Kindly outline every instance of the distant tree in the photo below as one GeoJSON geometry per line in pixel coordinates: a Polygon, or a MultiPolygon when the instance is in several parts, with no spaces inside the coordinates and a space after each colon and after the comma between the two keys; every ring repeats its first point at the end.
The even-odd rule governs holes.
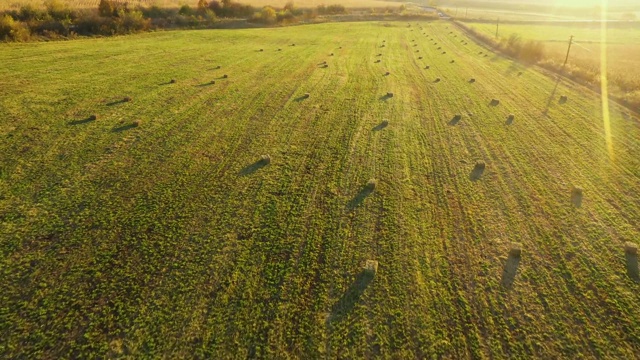
{"type": "Polygon", "coordinates": [[[197,5],[198,11],[202,13],[203,12],[207,9],[208,5],[207,1],[205,0],[199,0],[197,5]]]}
{"type": "Polygon", "coordinates": [[[115,7],[111,0],[100,0],[100,2],[98,6],[98,12],[100,16],[105,17],[112,17],[114,14],[115,7]]]}

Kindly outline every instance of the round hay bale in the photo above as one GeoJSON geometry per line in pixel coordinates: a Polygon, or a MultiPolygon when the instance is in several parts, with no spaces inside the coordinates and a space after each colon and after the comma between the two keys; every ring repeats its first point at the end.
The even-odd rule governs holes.
{"type": "Polygon", "coordinates": [[[443,48],[439,47],[438,46],[437,50],[441,50],[443,48]]]}
{"type": "Polygon", "coordinates": [[[271,160],[271,159],[270,155],[266,154],[268,155],[261,155],[260,159],[259,161],[264,164],[270,164],[271,160]]]}
{"type": "Polygon", "coordinates": [[[490,103],[491,106],[496,106],[500,104],[500,100],[496,99],[492,99],[490,103]]]}
{"type": "Polygon", "coordinates": [[[265,50],[263,49],[259,49],[260,52],[263,52],[265,50]]]}
{"type": "Polygon", "coordinates": [[[227,79],[229,77],[227,76],[229,75],[225,74],[224,73],[223,78],[227,79]]]}
{"type": "Polygon", "coordinates": [[[172,84],[173,84],[177,82],[175,79],[172,79],[168,82],[172,84]]]}
{"type": "Polygon", "coordinates": [[[375,61],[375,63],[379,63],[382,61],[378,59],[378,60],[375,61]]]}
{"type": "Polygon", "coordinates": [[[450,63],[455,63],[455,60],[451,60],[450,63]]]}
{"type": "Polygon", "coordinates": [[[387,71],[386,73],[385,71],[385,76],[389,76],[390,74],[391,73],[387,71]]]}
{"type": "Polygon", "coordinates": [[[292,43],[291,46],[296,46],[296,44],[294,43],[292,43]]]}
{"type": "Polygon", "coordinates": [[[125,102],[131,102],[132,100],[132,98],[127,96],[128,97],[124,97],[122,101],[125,102]]]}
{"type": "Polygon", "coordinates": [[[561,96],[559,102],[562,104],[566,103],[568,101],[568,97],[566,95],[562,95],[564,96],[561,96]]]}
{"type": "Polygon", "coordinates": [[[371,178],[367,183],[366,187],[371,191],[372,191],[376,188],[377,184],[377,180],[373,178],[371,178]]]}
{"type": "Polygon", "coordinates": [[[393,92],[389,92],[385,95],[389,98],[391,98],[395,95],[394,94],[393,92]]]}
{"type": "Polygon", "coordinates": [[[365,266],[364,269],[365,274],[369,275],[370,276],[374,276],[377,272],[379,263],[375,260],[366,260],[365,266]]]}
{"type": "Polygon", "coordinates": [[[475,83],[476,82],[475,78],[471,78],[469,81],[469,83],[475,83]]]}
{"type": "Polygon", "coordinates": [[[132,122],[132,126],[134,127],[138,127],[141,126],[141,122],[142,124],[141,120],[136,120],[132,122]]]}
{"type": "Polygon", "coordinates": [[[441,81],[441,79],[440,78],[436,78],[435,81],[437,83],[441,81]]]}
{"type": "Polygon", "coordinates": [[[219,65],[215,68],[217,69],[221,69],[221,66],[219,65]]]}
{"type": "Polygon", "coordinates": [[[277,51],[282,51],[282,49],[280,48],[278,48],[277,51]]]}
{"type": "Polygon", "coordinates": [[[211,84],[215,84],[216,83],[215,80],[211,80],[210,83],[211,84]]]}
{"type": "Polygon", "coordinates": [[[334,56],[334,53],[331,53],[330,56],[334,56]]]}
{"type": "Polygon", "coordinates": [[[430,69],[430,66],[428,65],[424,67],[426,68],[424,69],[430,69]]]}
{"type": "Polygon", "coordinates": [[[384,127],[388,126],[389,122],[387,119],[383,119],[382,123],[381,121],[381,126],[384,127]]]}
{"type": "Polygon", "coordinates": [[[91,121],[95,121],[97,118],[97,116],[95,115],[91,115],[87,118],[91,121]]]}
{"type": "Polygon", "coordinates": [[[509,257],[518,258],[522,257],[521,256],[522,249],[522,245],[519,243],[512,243],[509,252],[509,257]]]}
{"type": "Polygon", "coordinates": [[[424,58],[422,57],[417,58],[420,60],[424,58]]]}
{"type": "Polygon", "coordinates": [[[638,245],[632,242],[626,242],[624,246],[625,252],[626,254],[633,255],[637,255],[638,253],[638,245]]]}
{"type": "Polygon", "coordinates": [[[447,52],[445,51],[443,52],[441,53],[443,54],[447,54],[447,52]]]}
{"type": "Polygon", "coordinates": [[[306,93],[303,95],[303,99],[304,98],[306,99],[310,97],[310,93],[306,93]]]}

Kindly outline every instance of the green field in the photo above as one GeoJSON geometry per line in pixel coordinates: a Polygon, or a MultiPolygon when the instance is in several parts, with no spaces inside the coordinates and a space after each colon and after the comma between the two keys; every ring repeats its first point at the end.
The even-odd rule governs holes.
{"type": "Polygon", "coordinates": [[[485,51],[445,22],[423,23],[424,30],[400,22],[326,24],[272,29],[177,31],[63,42],[0,45],[0,288],[0,358],[51,358],[159,357],[170,358],[387,358],[632,358],[640,354],[640,285],[628,276],[623,244],[640,240],[640,121],[611,106],[612,154],[607,153],[600,98],[576,85],[555,80],[485,51]],[[512,286],[500,285],[511,242],[522,243],[522,257],[512,286]],[[573,207],[570,198],[573,185],[584,188],[583,207],[573,207]],[[361,272],[367,259],[380,261],[374,279],[361,272]],[[487,164],[480,179],[469,176],[479,159],[487,164]],[[379,181],[372,194],[364,188],[371,177],[379,181]],[[272,157],[269,165],[256,163],[264,153],[272,157]],[[512,125],[504,124],[509,113],[516,117],[512,125]],[[569,96],[567,104],[558,104],[560,95],[569,96]],[[492,98],[500,99],[499,106],[488,106],[492,98]]]}

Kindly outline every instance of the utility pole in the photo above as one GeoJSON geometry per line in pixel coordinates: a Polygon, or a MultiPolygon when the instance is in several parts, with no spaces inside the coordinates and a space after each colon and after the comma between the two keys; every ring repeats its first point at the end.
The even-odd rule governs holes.
{"type": "Polygon", "coordinates": [[[574,36],[572,35],[571,34],[569,41],[568,48],[565,60],[563,65],[563,69],[566,65],[568,60],[571,47],[574,36]]]}
{"type": "Polygon", "coordinates": [[[499,24],[499,17],[497,20],[496,32],[496,36],[495,34],[496,39],[498,38],[499,24]]]}

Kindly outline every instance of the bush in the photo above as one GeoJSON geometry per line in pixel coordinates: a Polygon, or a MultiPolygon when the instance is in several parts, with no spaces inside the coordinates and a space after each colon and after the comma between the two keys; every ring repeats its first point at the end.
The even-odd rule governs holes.
{"type": "Polygon", "coordinates": [[[98,6],[98,12],[100,16],[105,17],[111,17],[115,15],[116,7],[114,3],[112,1],[108,0],[100,0],[100,2],[98,6]]]}
{"type": "Polygon", "coordinates": [[[48,14],[52,19],[60,21],[61,20],[75,18],[74,13],[63,3],[59,0],[44,0],[44,4],[48,14]]]}
{"type": "Polygon", "coordinates": [[[117,25],[118,33],[129,33],[148,30],[149,29],[150,21],[149,19],[145,19],[143,15],[140,11],[134,11],[126,12],[120,9],[119,14],[117,21],[117,25]]]}
{"type": "Polygon", "coordinates": [[[277,16],[276,12],[273,8],[269,6],[266,6],[259,12],[254,13],[250,20],[252,22],[267,24],[272,24],[276,22],[277,20],[277,16]]]}
{"type": "Polygon", "coordinates": [[[8,15],[0,16],[0,41],[25,41],[29,40],[30,36],[30,32],[25,25],[19,22],[14,20],[12,16],[8,15]]]}

